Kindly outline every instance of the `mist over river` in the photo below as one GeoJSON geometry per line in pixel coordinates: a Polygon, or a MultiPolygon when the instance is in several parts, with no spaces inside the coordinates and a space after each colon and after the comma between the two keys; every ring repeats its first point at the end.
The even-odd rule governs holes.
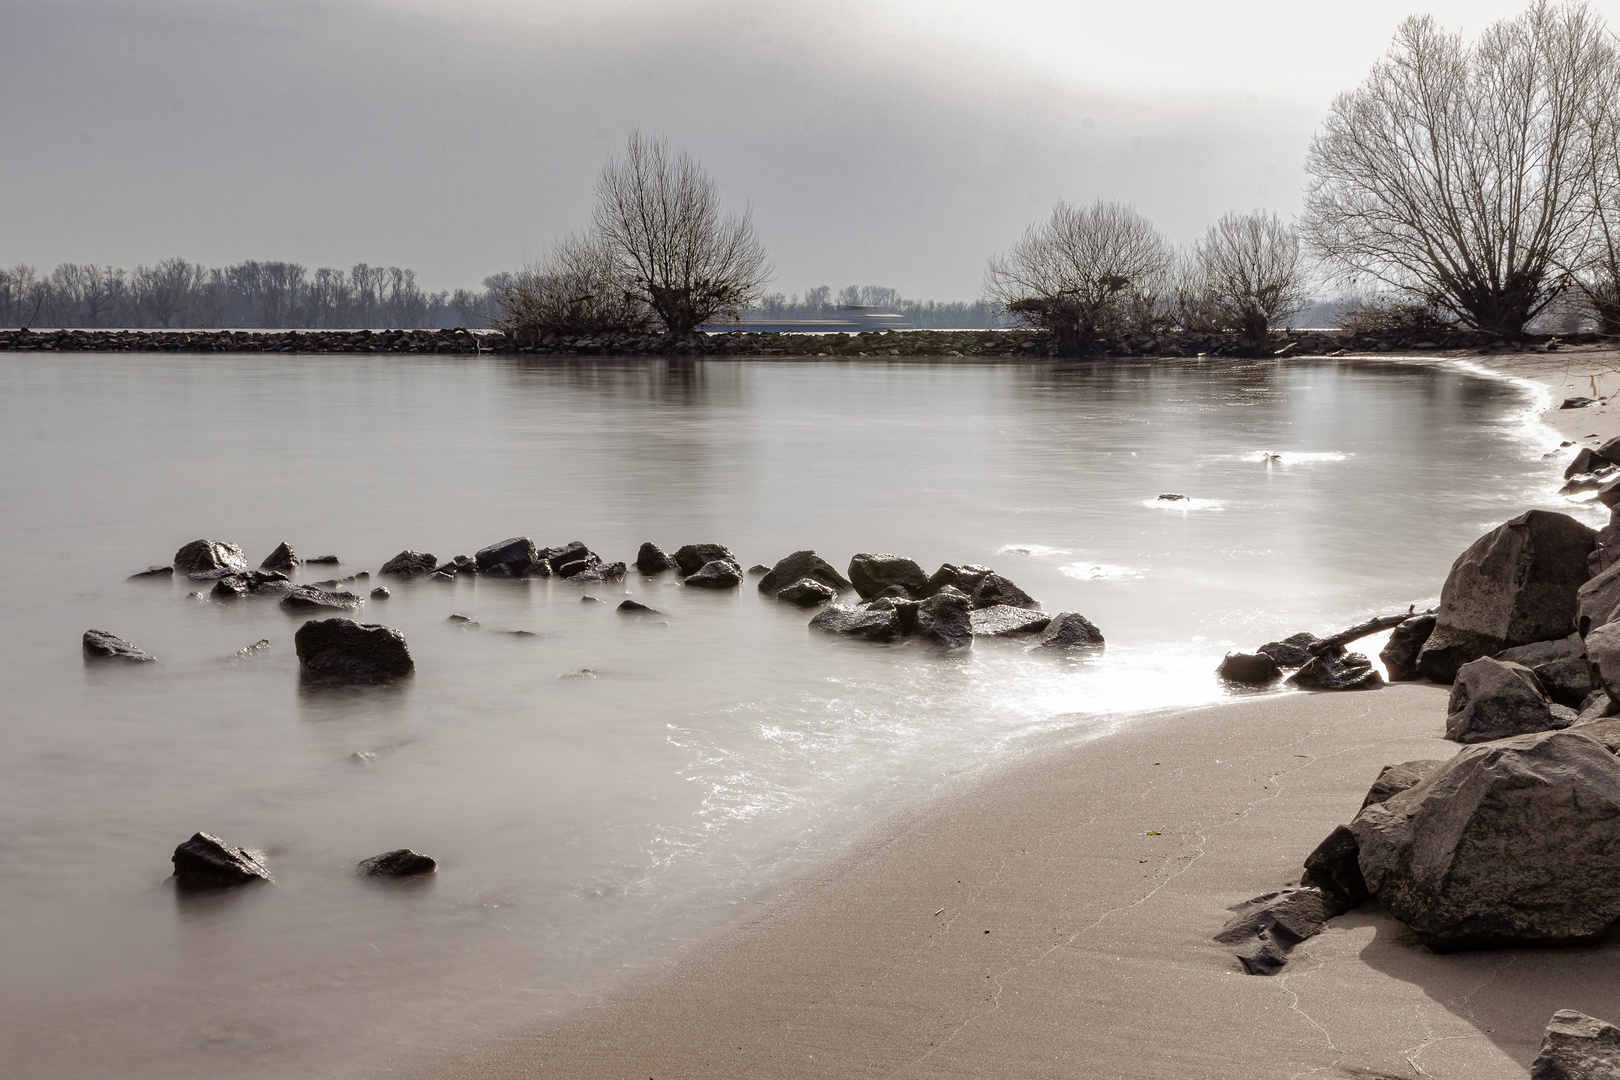
{"type": "Polygon", "coordinates": [[[1435,600],[1449,563],[1481,532],[1532,506],[1569,509],[1555,494],[1564,462],[1533,387],[1455,366],[1343,360],[1050,363],[667,361],[169,356],[0,356],[0,991],[0,1074],[11,1080],[350,1077],[408,1073],[425,1059],[570,1010],[745,915],[775,886],[830,859],[862,826],[947,779],[1029,747],[1106,730],[1135,711],[1223,698],[1212,671],[1225,651],[1435,600]],[[672,575],[589,588],[554,579],[396,582],[357,616],[404,632],[418,672],[398,688],[301,691],[291,635],[303,621],[272,602],[194,600],[195,581],[125,579],[198,537],[240,543],[254,566],[280,542],[343,562],[301,570],[303,582],[371,571],[405,547],[449,558],[518,534],[553,547],[579,538],[610,560],[632,561],[639,543],[723,542],[748,566],[812,547],[840,568],[861,550],[994,567],[1054,611],[1081,611],[1108,637],[1100,655],[1035,655],[1016,642],[980,640],[968,655],[830,639],[805,628],[812,613],[742,590],[685,589],[672,575]],[[199,829],[266,852],[277,885],[181,897],[167,881],[173,847],[199,829]],[[355,876],[357,860],[406,845],[440,860],[433,881],[382,888],[355,876]],[[86,666],[79,636],[93,626],[157,654],[157,665],[86,666]],[[659,609],[663,619],[627,619],[613,609],[627,595],[659,609]],[[230,656],[263,637],[272,647],[249,660],[230,656]]]}

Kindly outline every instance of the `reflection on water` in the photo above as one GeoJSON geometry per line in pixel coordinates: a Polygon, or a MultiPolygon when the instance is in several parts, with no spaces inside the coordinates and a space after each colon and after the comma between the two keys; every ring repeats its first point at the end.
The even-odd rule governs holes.
{"type": "Polygon", "coordinates": [[[0,359],[0,549],[4,554],[0,721],[0,1073],[14,1078],[363,1076],[570,1007],[747,910],[761,889],[820,860],[887,807],[1011,750],[1098,730],[1132,710],[1216,699],[1212,668],[1226,649],[1432,599],[1451,560],[1482,528],[1548,499],[1559,477],[1520,387],[1451,370],[1331,361],[1074,365],[146,356],[0,359]],[[518,533],[550,545],[581,538],[612,559],[631,559],[639,543],[726,542],[747,566],[810,546],[840,565],[858,550],[995,566],[1053,609],[1085,612],[1109,637],[1101,656],[1035,657],[1013,642],[982,643],[967,657],[811,637],[806,613],[744,591],[718,594],[642,578],[588,590],[553,580],[406,583],[362,613],[406,633],[419,673],[401,688],[301,693],[289,617],[273,604],[196,602],[191,582],[123,579],[199,536],[239,541],[255,561],[281,541],[344,559],[306,578],[344,577],[410,547],[448,557],[518,533]],[[214,897],[177,897],[165,880],[172,847],[199,828],[266,851],[278,884],[214,897]],[[434,855],[442,869],[428,888],[380,889],[356,879],[357,860],[405,845],[434,855]],[[77,640],[90,626],[114,631],[161,657],[143,670],[85,668],[77,640]],[[625,619],[613,608],[628,593],[665,613],[660,620],[625,619]],[[270,648],[238,662],[231,655],[264,637],[270,648]]]}

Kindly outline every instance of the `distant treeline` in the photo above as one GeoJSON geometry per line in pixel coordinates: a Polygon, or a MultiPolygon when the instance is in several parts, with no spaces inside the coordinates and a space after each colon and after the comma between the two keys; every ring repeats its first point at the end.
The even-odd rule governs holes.
{"type": "Polygon", "coordinates": [[[485,279],[483,289],[425,292],[417,283],[414,270],[357,264],[347,271],[323,267],[311,272],[297,263],[250,260],[217,269],[174,258],[130,271],[103,265],[63,263],[44,276],[26,264],[0,271],[0,326],[93,328],[102,327],[159,328],[479,328],[490,324],[493,299],[504,291],[511,275],[501,273],[485,279]]]}
{"type": "Polygon", "coordinates": [[[826,320],[839,318],[859,309],[888,312],[899,316],[898,322],[911,327],[927,329],[981,329],[996,326],[997,310],[987,301],[953,302],[921,301],[903,298],[898,290],[883,286],[851,286],[841,288],[835,296],[827,285],[807,290],[803,296],[778,293],[765,295],[749,317],[771,322],[795,320],[826,320]]]}

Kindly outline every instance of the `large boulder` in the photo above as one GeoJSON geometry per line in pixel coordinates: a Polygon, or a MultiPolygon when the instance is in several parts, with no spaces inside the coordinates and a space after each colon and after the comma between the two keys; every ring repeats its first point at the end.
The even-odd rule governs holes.
{"type": "Polygon", "coordinates": [[[1595,531],[1567,515],[1532,509],[1482,536],[1455,561],[1443,587],[1436,626],[1419,654],[1418,670],[1435,682],[1450,683],[1463,664],[1513,646],[1566,636],[1576,628],[1577,592],[1587,579],[1587,557],[1595,545],[1595,531]]]}
{"type": "Polygon", "coordinates": [[[287,542],[281,542],[260,564],[260,570],[275,571],[289,573],[298,567],[299,561],[293,548],[287,542]]]}
{"type": "Polygon", "coordinates": [[[515,537],[488,546],[476,552],[474,558],[477,573],[497,577],[521,577],[530,573],[540,561],[540,552],[530,537],[515,537]]]}
{"type": "Polygon", "coordinates": [[[1520,736],[1464,749],[1414,786],[1360,812],[1353,823],[1362,875],[1383,906],[1435,950],[1556,944],[1594,939],[1620,918],[1620,761],[1598,741],[1570,730],[1520,736]]]}
{"type": "Polygon", "coordinates": [[[1577,593],[1575,629],[1582,636],[1616,619],[1620,614],[1620,562],[1603,570],[1581,585],[1577,593]]]}
{"type": "Polygon", "coordinates": [[[739,587],[743,579],[742,571],[735,562],[722,559],[716,559],[702,565],[695,572],[684,578],[683,582],[686,586],[709,589],[722,590],[739,587]]]}
{"type": "Polygon", "coordinates": [[[921,601],[907,599],[891,596],[882,596],[863,606],[869,611],[891,611],[899,615],[901,636],[908,636],[916,633],[918,628],[918,617],[921,601]]]}
{"type": "Polygon", "coordinates": [[[740,563],[727,546],[715,543],[685,544],[674,553],[673,558],[680,573],[685,577],[697,573],[705,564],[716,561],[724,561],[740,567],[740,563]]]}
{"type": "Polygon", "coordinates": [[[645,542],[639,548],[635,563],[636,569],[643,575],[651,576],[668,570],[676,566],[674,560],[658,546],[650,542],[645,542]]]}
{"type": "Polygon", "coordinates": [[[1437,619],[1436,615],[1423,615],[1410,618],[1396,626],[1392,631],[1386,644],[1379,654],[1379,659],[1383,663],[1391,681],[1407,681],[1422,677],[1417,665],[1419,653],[1434,629],[1437,619]]]}
{"type": "Polygon", "coordinates": [[[990,573],[983,576],[974,587],[971,594],[973,608],[982,609],[997,606],[1009,606],[1030,609],[1038,609],[1041,605],[1010,580],[996,573],[990,573]]]}
{"type": "Polygon", "coordinates": [[[1039,648],[1071,649],[1076,648],[1096,648],[1104,645],[1104,638],[1100,630],[1080,613],[1064,612],[1053,616],[1047,627],[1035,640],[1034,647],[1039,648]]]}
{"type": "Polygon", "coordinates": [[[1535,666],[1531,669],[1551,699],[1557,704],[1577,709],[1595,688],[1592,678],[1590,663],[1584,656],[1557,660],[1535,666]]]}
{"type": "Polygon", "coordinates": [[[1364,654],[1350,653],[1339,656],[1325,653],[1314,657],[1288,678],[1287,682],[1300,689],[1325,692],[1338,691],[1371,690],[1384,686],[1384,679],[1364,654]]]}
{"type": "Polygon", "coordinates": [[[833,634],[881,642],[891,641],[901,633],[901,622],[899,613],[893,610],[858,608],[835,604],[829,606],[815,616],[809,623],[810,628],[833,634]]]}
{"type": "Polygon", "coordinates": [[[836,590],[819,580],[806,577],[780,589],[775,594],[776,599],[802,607],[813,607],[832,601],[837,595],[836,590]]]}
{"type": "Polygon", "coordinates": [[[892,586],[899,585],[910,598],[918,598],[927,588],[929,577],[914,560],[890,554],[858,553],[851,560],[848,570],[848,580],[863,599],[871,599],[892,586]]]}
{"type": "Polygon", "coordinates": [[[1339,825],[1306,858],[1300,885],[1316,887],[1335,900],[1340,910],[1352,909],[1370,897],[1370,893],[1359,867],[1359,848],[1353,829],[1346,825],[1339,825]]]}
{"type": "Polygon", "coordinates": [[[1558,1010],[1546,1028],[1540,1050],[1531,1067],[1530,1080],[1620,1080],[1620,1028],[1575,1010],[1558,1010]]]}
{"type": "Polygon", "coordinates": [[[1044,631],[1050,623],[1052,617],[1042,612],[1008,605],[997,605],[970,611],[972,633],[977,636],[998,637],[1026,636],[1044,631]]]}
{"type": "Polygon", "coordinates": [[[1566,709],[1563,716],[1555,715],[1553,705],[1534,673],[1522,664],[1482,658],[1464,665],[1457,674],[1449,700],[1445,737],[1456,742],[1471,744],[1566,727],[1576,719],[1574,712],[1566,709]]]}
{"type": "Polygon", "coordinates": [[[918,637],[949,649],[971,648],[973,635],[970,598],[954,587],[948,586],[917,605],[916,632],[918,637]]]}
{"type": "Polygon", "coordinates": [[[1229,682],[1250,685],[1263,685],[1275,680],[1281,675],[1281,669],[1274,659],[1265,653],[1228,653],[1216,670],[1218,677],[1229,682]]]}
{"type": "Polygon", "coordinates": [[[346,618],[307,621],[295,634],[295,647],[304,681],[312,685],[358,684],[385,682],[414,673],[414,663],[403,636],[398,630],[375,624],[361,624],[346,618]]]}
{"type": "Polygon", "coordinates": [[[627,567],[623,562],[604,563],[599,561],[580,572],[565,579],[574,584],[585,585],[601,584],[622,581],[626,575],[627,567]]]}
{"type": "Polygon", "coordinates": [[[386,562],[378,572],[380,576],[394,576],[404,578],[415,577],[433,572],[437,566],[437,561],[432,554],[409,550],[405,550],[386,562]]]}
{"type": "Polygon", "coordinates": [[[1612,700],[1620,700],[1620,622],[1614,622],[1599,627],[1586,635],[1585,646],[1593,683],[1604,690],[1612,700]]]}
{"type": "Polygon", "coordinates": [[[179,548],[172,561],[176,571],[187,574],[206,573],[217,571],[236,573],[248,570],[248,561],[242,549],[235,544],[211,540],[195,540],[179,548]]]}
{"type": "Polygon", "coordinates": [[[113,661],[139,663],[156,661],[156,657],[140,649],[129,642],[109,632],[94,629],[85,631],[82,641],[83,654],[86,660],[95,661],[113,661]]]}
{"type": "Polygon", "coordinates": [[[787,587],[807,578],[817,581],[836,592],[851,588],[851,583],[833,567],[812,550],[796,551],[782,559],[761,578],[758,584],[759,591],[766,595],[775,596],[787,587]]]}
{"type": "Polygon", "coordinates": [[[1360,809],[1382,802],[1418,784],[1444,763],[1441,759],[1421,759],[1397,764],[1384,766],[1367,793],[1360,809]]]}
{"type": "Polygon", "coordinates": [[[235,847],[210,834],[198,832],[175,849],[172,856],[176,884],[183,889],[213,889],[273,880],[265,864],[263,852],[235,847]]]}

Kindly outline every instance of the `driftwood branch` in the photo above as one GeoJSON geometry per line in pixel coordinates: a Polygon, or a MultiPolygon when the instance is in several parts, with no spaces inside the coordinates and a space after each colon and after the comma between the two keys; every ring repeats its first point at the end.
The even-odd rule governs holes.
{"type": "Polygon", "coordinates": [[[1415,611],[1415,606],[1406,613],[1393,615],[1379,616],[1309,645],[1307,650],[1313,655],[1319,655],[1335,650],[1361,638],[1392,628],[1409,619],[1422,615],[1430,615],[1435,613],[1435,608],[1421,613],[1415,611]]]}

